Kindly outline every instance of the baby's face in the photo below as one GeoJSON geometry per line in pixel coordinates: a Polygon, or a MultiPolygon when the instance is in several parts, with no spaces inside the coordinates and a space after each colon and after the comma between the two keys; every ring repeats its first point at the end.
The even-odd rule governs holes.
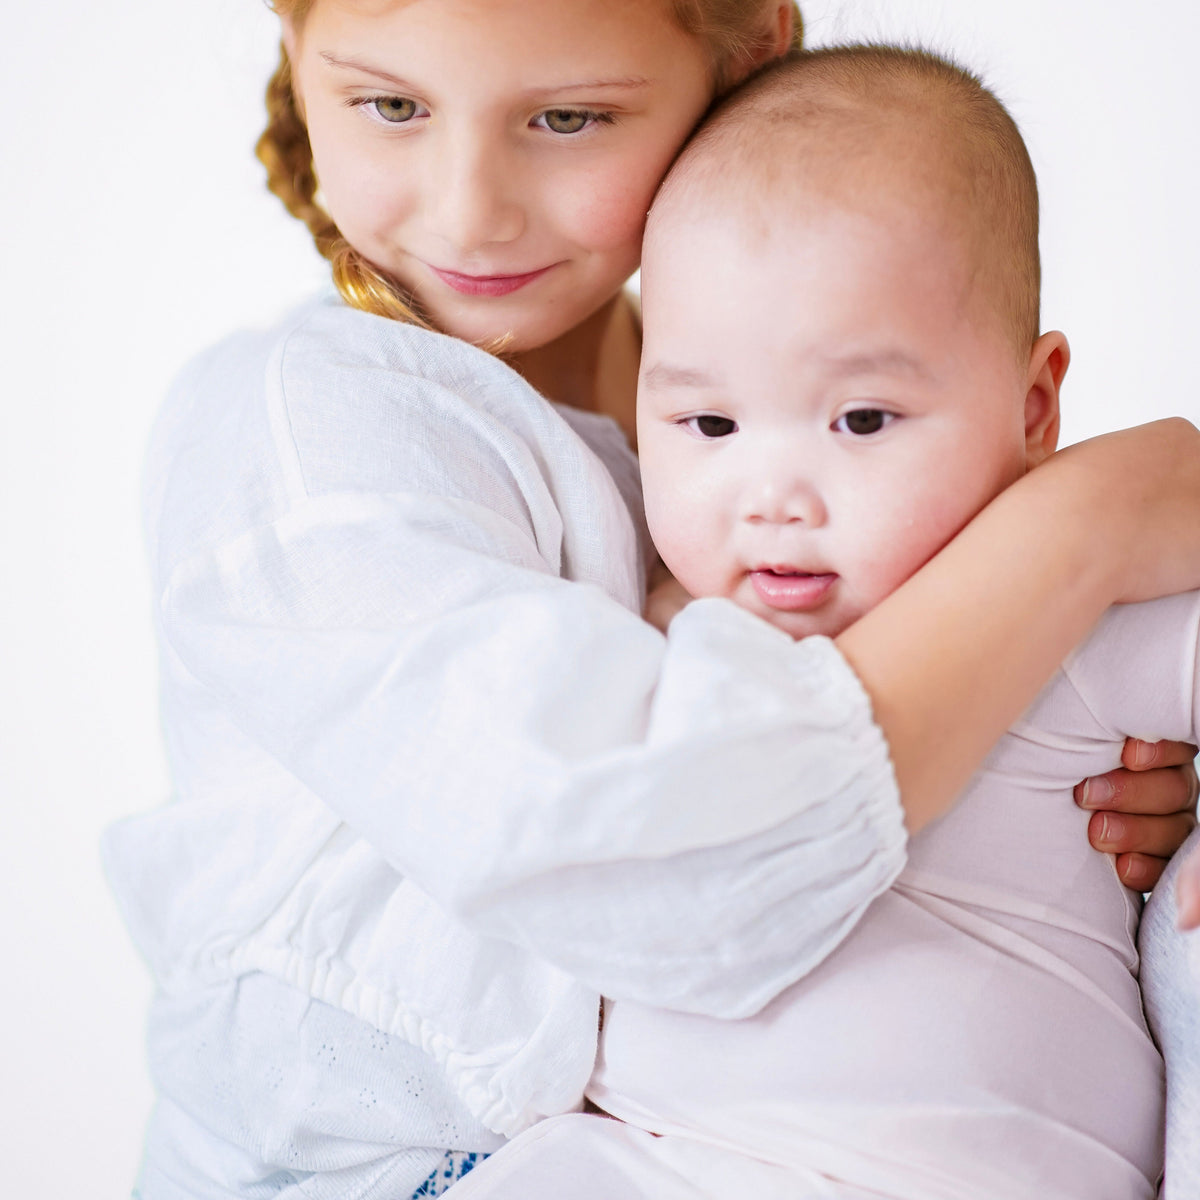
{"type": "Polygon", "coordinates": [[[638,437],[650,529],[665,563],[694,596],[727,596],[796,637],[840,632],[894,589],[956,533],[980,508],[1026,470],[1025,403],[1028,374],[999,323],[972,293],[969,263],[931,219],[905,206],[864,214],[817,203],[798,213],[777,213],[766,234],[746,237],[737,218],[693,204],[685,220],[671,213],[655,225],[646,249],[643,282],[645,340],[639,394],[638,437]]]}

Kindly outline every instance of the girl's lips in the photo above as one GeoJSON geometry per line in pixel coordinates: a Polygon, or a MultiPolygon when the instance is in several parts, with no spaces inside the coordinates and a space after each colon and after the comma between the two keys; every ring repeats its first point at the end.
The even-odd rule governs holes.
{"type": "Polygon", "coordinates": [[[768,569],[750,571],[750,580],[760,600],[770,608],[781,611],[806,611],[817,607],[824,602],[838,577],[835,573],[817,574],[783,573],[768,569]]]}
{"type": "Polygon", "coordinates": [[[432,272],[448,286],[455,291],[465,295],[495,297],[507,295],[516,291],[539,278],[553,268],[549,266],[527,273],[511,275],[468,275],[431,266],[432,272]]]}

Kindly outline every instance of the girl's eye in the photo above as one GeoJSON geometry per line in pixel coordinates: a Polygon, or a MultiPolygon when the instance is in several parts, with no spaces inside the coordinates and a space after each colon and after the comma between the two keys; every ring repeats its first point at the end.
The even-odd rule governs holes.
{"type": "Polygon", "coordinates": [[[376,114],[385,122],[395,124],[401,124],[412,120],[418,113],[418,106],[415,100],[403,97],[390,96],[375,98],[367,102],[376,114]]]}
{"type": "Polygon", "coordinates": [[[594,125],[615,123],[616,117],[611,113],[586,109],[575,109],[562,108],[547,110],[536,117],[533,123],[556,134],[567,136],[577,134],[594,125]]]}
{"type": "Polygon", "coordinates": [[[546,127],[556,134],[573,134],[579,132],[587,125],[589,114],[581,110],[561,109],[553,109],[543,114],[546,127]]]}
{"type": "Polygon", "coordinates": [[[878,432],[895,419],[895,414],[877,409],[864,408],[846,413],[834,422],[833,429],[838,432],[849,433],[858,436],[867,436],[878,432]]]}
{"type": "Polygon", "coordinates": [[[737,431],[737,423],[732,419],[712,414],[704,414],[684,419],[683,425],[704,439],[714,439],[726,437],[737,431]]]}

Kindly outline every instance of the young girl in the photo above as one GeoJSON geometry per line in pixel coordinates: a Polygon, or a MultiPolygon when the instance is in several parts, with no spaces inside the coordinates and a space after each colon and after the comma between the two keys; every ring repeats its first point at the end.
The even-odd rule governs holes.
{"type": "MultiPolygon", "coordinates": [[[[355,1197],[433,1194],[477,1155],[543,1116],[577,1107],[595,1055],[599,993],[729,1017],[751,1014],[826,955],[903,865],[905,836],[944,808],[992,743],[1106,605],[1200,582],[1200,452],[1154,427],[1094,443],[1002,496],[939,557],[836,642],[809,640],[785,655],[731,610],[678,621],[666,639],[640,621],[647,551],[633,459],[618,430],[631,430],[639,329],[621,285],[637,262],[643,218],[660,176],[713,95],[792,42],[792,9],[783,4],[625,0],[322,0],[283,11],[286,60],[271,88],[272,122],[263,148],[278,188],[314,229],[345,299],[316,302],[267,335],[241,335],[202,357],[182,376],[154,435],[146,503],[163,658],[163,706],[178,802],[117,829],[107,842],[109,869],[134,934],[158,975],[149,1051],[160,1098],[148,1137],[142,1197],[293,1195],[355,1197]]],[[[1138,827],[1126,850],[1170,853],[1186,817],[1138,827]]],[[[1134,811],[1188,790],[1178,773],[1126,801],[1134,811]]]]}

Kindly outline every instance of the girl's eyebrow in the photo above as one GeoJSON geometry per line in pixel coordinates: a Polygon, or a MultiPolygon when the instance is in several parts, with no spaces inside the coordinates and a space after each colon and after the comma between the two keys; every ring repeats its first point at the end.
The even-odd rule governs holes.
{"type": "MultiPolygon", "coordinates": [[[[643,77],[630,76],[607,79],[597,79],[528,89],[528,94],[560,94],[577,91],[592,91],[608,89],[631,91],[649,86],[650,81],[643,77]]],[[[402,91],[417,91],[407,80],[355,57],[344,58],[322,50],[318,55],[327,65],[339,69],[351,70],[372,76],[388,83],[402,91]]]]}
{"type": "Polygon", "coordinates": [[[414,90],[408,82],[399,77],[356,58],[343,58],[321,50],[319,56],[327,65],[339,69],[351,70],[373,76],[405,91],[414,90]]]}
{"type": "Polygon", "coordinates": [[[598,79],[543,87],[530,90],[534,92],[548,92],[558,93],[585,90],[612,89],[633,90],[649,86],[650,81],[642,77],[624,77],[612,79],[598,79]]]}

